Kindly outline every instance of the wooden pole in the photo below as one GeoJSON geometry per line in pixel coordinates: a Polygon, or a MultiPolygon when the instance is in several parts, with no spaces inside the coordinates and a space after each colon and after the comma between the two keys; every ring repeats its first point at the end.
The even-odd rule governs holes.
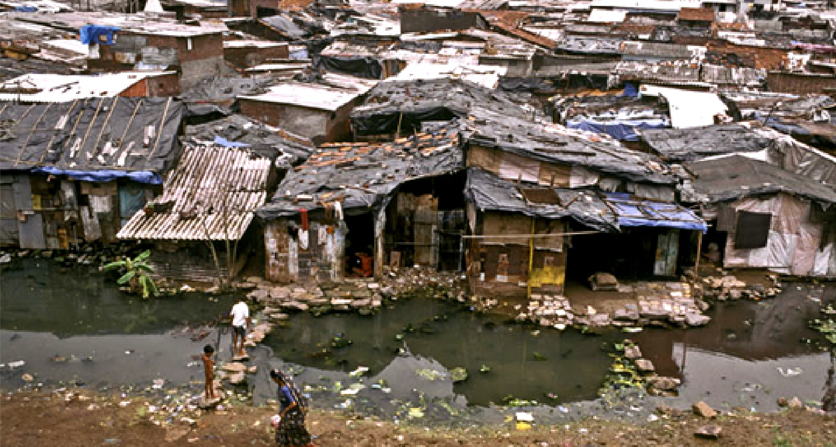
{"type": "Polygon", "coordinates": [[[701,254],[701,249],[703,236],[703,232],[701,230],[698,234],[698,240],[697,255],[695,263],[694,272],[693,285],[695,286],[699,277],[699,266],[701,254]]]}
{"type": "Polygon", "coordinates": [[[531,225],[531,236],[529,239],[529,251],[530,249],[529,258],[528,270],[527,285],[527,300],[530,301],[531,297],[531,276],[533,267],[534,247],[534,237],[536,217],[532,216],[531,225]]]}

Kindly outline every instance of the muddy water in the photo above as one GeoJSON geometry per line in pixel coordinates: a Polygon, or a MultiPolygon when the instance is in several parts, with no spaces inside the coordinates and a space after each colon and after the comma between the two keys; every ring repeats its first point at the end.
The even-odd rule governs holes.
{"type": "MultiPolygon", "coordinates": [[[[445,410],[434,415],[441,419],[464,409],[482,421],[503,420],[488,409],[509,397],[547,404],[536,411],[558,414],[601,407],[592,402],[612,360],[604,348],[628,336],[636,341],[662,374],[682,377],[681,397],[665,401],[682,407],[700,399],[720,408],[739,406],[766,411],[773,410],[778,396],[797,396],[803,400],[821,400],[830,359],[815,347],[821,338],[806,327],[806,320],[815,316],[819,301],[836,302],[836,285],[820,286],[790,285],[780,298],[759,303],[747,302],[724,303],[710,313],[715,320],[706,328],[686,330],[649,329],[635,335],[612,331],[594,337],[570,330],[563,333],[507,323],[501,318],[474,314],[467,307],[417,298],[399,301],[374,316],[330,315],[317,318],[306,314],[293,315],[286,326],[265,340],[265,346],[252,351],[252,363],[260,366],[260,373],[250,382],[258,402],[272,397],[273,390],[265,374],[269,367],[280,366],[298,373],[297,383],[307,384],[316,404],[389,415],[403,415],[404,408],[429,408],[426,402],[443,401],[445,410]],[[342,394],[340,390],[361,380],[347,374],[361,365],[370,369],[358,394],[342,394]],[[466,382],[453,384],[448,372],[455,367],[464,367],[470,375],[466,382]]],[[[217,344],[216,330],[201,340],[192,340],[193,331],[183,331],[184,326],[207,323],[228,310],[233,297],[210,298],[196,295],[145,301],[121,293],[95,270],[83,269],[64,270],[49,261],[28,260],[3,267],[0,287],[0,364],[23,360],[26,366],[13,370],[3,365],[0,387],[19,387],[22,372],[35,374],[38,381],[53,383],[75,380],[89,385],[138,383],[147,387],[153,379],[166,379],[166,386],[190,386],[197,394],[203,371],[193,357],[205,343],[217,344]],[[61,362],[52,361],[53,356],[67,358],[61,362]]],[[[221,361],[229,357],[229,333],[224,333],[219,344],[221,361]]]]}

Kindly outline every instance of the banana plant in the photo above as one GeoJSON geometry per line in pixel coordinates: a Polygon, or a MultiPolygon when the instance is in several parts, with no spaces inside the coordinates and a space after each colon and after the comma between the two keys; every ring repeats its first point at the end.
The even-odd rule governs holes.
{"type": "Polygon", "coordinates": [[[102,267],[103,272],[118,270],[124,273],[117,280],[117,284],[122,285],[128,284],[131,292],[141,294],[146,299],[152,295],[159,296],[159,291],[153,279],[150,275],[154,272],[153,268],[146,262],[151,253],[150,250],[146,250],[134,258],[126,257],[120,260],[109,263],[102,267]]]}

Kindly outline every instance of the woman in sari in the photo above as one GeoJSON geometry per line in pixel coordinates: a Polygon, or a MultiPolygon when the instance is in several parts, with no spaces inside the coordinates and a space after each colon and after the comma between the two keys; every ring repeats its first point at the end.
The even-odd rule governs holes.
{"type": "Polygon", "coordinates": [[[290,378],[278,369],[273,369],[270,373],[271,379],[278,384],[278,399],[280,403],[280,409],[279,414],[280,420],[276,429],[276,441],[279,446],[313,446],[310,435],[305,426],[305,418],[307,411],[307,402],[290,378]]]}

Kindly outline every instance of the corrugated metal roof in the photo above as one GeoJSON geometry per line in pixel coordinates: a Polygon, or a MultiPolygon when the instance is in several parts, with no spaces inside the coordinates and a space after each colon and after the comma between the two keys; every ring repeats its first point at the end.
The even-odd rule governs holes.
{"type": "Polygon", "coordinates": [[[256,154],[245,148],[230,148],[214,145],[190,145],[185,148],[183,156],[164,184],[164,193],[152,201],[155,211],[149,215],[143,210],[138,211],[118,233],[118,239],[179,240],[205,241],[210,240],[238,240],[243,236],[253,218],[255,210],[265,202],[267,195],[266,188],[271,166],[270,159],[256,154]]]}
{"type": "Polygon", "coordinates": [[[29,74],[0,83],[0,101],[15,101],[39,103],[54,103],[69,102],[80,99],[115,97],[143,79],[174,73],[156,71],[154,72],[132,72],[110,73],[93,75],[29,74]]]}

